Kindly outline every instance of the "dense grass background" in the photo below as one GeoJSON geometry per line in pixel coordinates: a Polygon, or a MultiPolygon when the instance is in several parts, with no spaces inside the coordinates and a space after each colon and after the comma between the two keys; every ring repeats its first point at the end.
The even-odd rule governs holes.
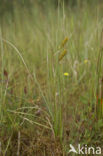
{"type": "MultiPolygon", "coordinates": [[[[30,1],[29,6],[27,1],[20,3],[15,1],[11,4],[6,1],[1,1],[2,3],[0,10],[0,58],[0,117],[0,140],[1,144],[0,149],[1,155],[35,155],[39,156],[44,155],[67,155],[70,143],[74,145],[80,144],[97,145],[102,147],[103,143],[103,136],[102,129],[103,131],[102,119],[97,120],[96,107],[96,95],[97,85],[101,84],[102,72],[102,68],[99,68],[99,84],[98,83],[98,75],[97,71],[98,61],[98,57],[100,52],[100,48],[103,43],[101,38],[102,34],[103,22],[102,16],[103,4],[100,2],[94,1],[90,3],[78,1],[67,1],[54,4],[49,1],[44,4],[40,1],[36,2],[30,1]],[[59,59],[66,49],[68,51],[60,61],[59,59]],[[64,73],[68,73],[68,76],[65,76],[64,73]],[[65,39],[69,40],[65,43],[65,39]]],[[[102,56],[100,56],[99,61],[103,66],[102,56]]]]}

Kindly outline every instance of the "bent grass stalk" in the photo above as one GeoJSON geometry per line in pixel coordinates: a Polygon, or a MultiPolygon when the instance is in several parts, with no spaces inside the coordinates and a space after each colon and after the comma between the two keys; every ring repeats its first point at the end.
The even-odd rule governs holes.
{"type": "Polygon", "coordinates": [[[8,44],[13,48],[14,48],[17,53],[21,59],[23,63],[26,68],[27,72],[29,73],[32,78],[33,78],[29,70],[29,68],[28,68],[26,63],[22,55],[19,51],[16,46],[9,41],[2,38],[1,39],[1,40],[8,44]]]}

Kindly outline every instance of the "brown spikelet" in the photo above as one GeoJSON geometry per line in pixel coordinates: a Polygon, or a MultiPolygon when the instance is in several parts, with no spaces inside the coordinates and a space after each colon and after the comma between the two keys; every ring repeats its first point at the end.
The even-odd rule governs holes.
{"type": "Polygon", "coordinates": [[[8,77],[8,73],[4,68],[4,75],[7,79],[8,77]]]}
{"type": "Polygon", "coordinates": [[[24,93],[27,94],[27,87],[25,85],[24,89],[24,93]]]}
{"type": "Polygon", "coordinates": [[[10,93],[12,96],[13,92],[13,88],[11,88],[10,93]]]}
{"type": "Polygon", "coordinates": [[[61,61],[67,53],[67,50],[65,48],[61,53],[59,57],[59,61],[61,61]]]}
{"type": "Polygon", "coordinates": [[[69,138],[70,132],[70,130],[66,130],[66,134],[69,138]]]}

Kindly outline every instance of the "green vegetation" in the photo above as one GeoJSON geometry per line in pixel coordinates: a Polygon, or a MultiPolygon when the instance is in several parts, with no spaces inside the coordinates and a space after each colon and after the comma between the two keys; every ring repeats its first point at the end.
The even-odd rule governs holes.
{"type": "Polygon", "coordinates": [[[33,3],[28,10],[28,4],[24,3],[21,5],[13,4],[13,12],[8,11],[3,14],[4,10],[0,10],[0,30],[0,108],[0,155],[7,156],[15,155],[40,156],[45,156],[50,155],[59,156],[61,155],[66,156],[70,147],[69,144],[73,144],[75,146],[79,143],[82,145],[86,144],[87,145],[98,146],[102,147],[103,143],[103,123],[102,119],[103,115],[103,60],[102,56],[103,44],[103,33],[102,35],[103,21],[102,17],[103,9],[103,3],[97,3],[97,1],[91,5],[87,3],[81,3],[77,1],[78,3],[70,5],[65,1],[66,3],[61,2],[56,4],[56,6],[48,1],[48,2],[42,5],[40,2],[33,3]]]}

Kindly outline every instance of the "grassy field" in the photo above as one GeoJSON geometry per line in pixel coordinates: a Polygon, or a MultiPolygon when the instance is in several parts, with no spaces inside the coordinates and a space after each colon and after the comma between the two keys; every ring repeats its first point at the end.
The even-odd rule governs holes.
{"type": "Polygon", "coordinates": [[[102,117],[103,105],[102,100],[103,95],[102,91],[103,63],[102,58],[103,36],[102,37],[103,20],[102,16],[103,12],[103,4],[93,5],[95,6],[83,5],[77,5],[76,7],[70,8],[63,4],[56,8],[52,6],[44,7],[44,8],[38,5],[33,6],[30,10],[15,5],[14,15],[6,14],[0,20],[0,155],[7,156],[15,155],[19,156],[68,156],[69,147],[69,143],[76,147],[79,142],[82,145],[103,146],[103,126],[102,117]]]}

